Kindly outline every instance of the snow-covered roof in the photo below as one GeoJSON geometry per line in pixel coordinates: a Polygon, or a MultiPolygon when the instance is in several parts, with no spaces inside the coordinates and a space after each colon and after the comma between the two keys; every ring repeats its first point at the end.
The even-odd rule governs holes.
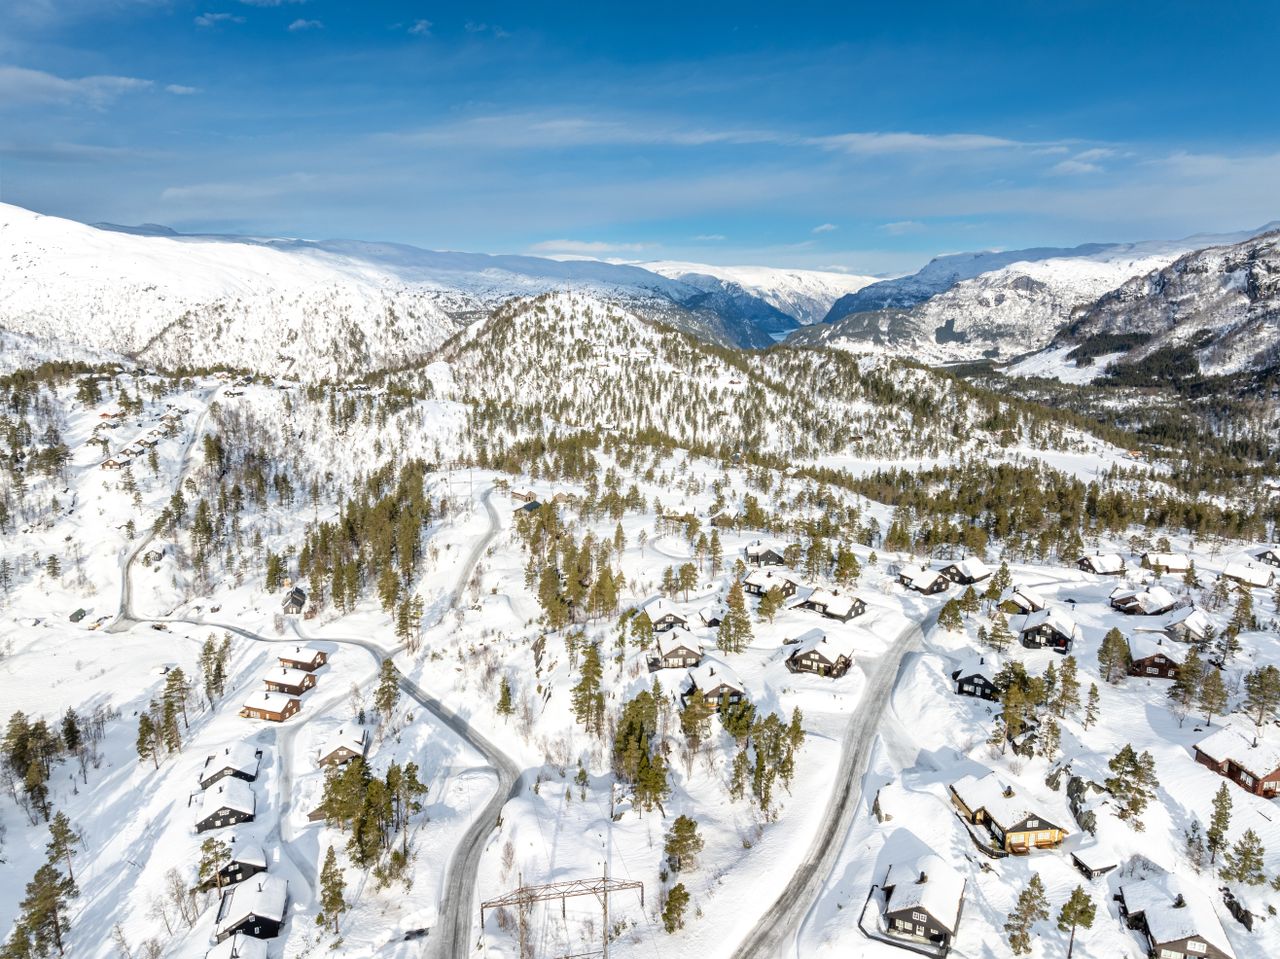
{"type": "Polygon", "coordinates": [[[305,645],[298,645],[289,650],[277,654],[277,658],[291,661],[304,662],[312,662],[316,657],[324,652],[320,647],[310,644],[305,645]]]}
{"type": "Polygon", "coordinates": [[[1206,636],[1208,630],[1212,628],[1212,622],[1209,616],[1202,610],[1192,605],[1188,605],[1174,610],[1169,613],[1163,623],[1164,628],[1180,625],[1189,632],[1198,636],[1206,636]]]}
{"type": "Polygon", "coordinates": [[[265,680],[296,687],[302,686],[305,679],[312,674],[304,670],[291,667],[278,666],[268,671],[263,678],[265,680]]]}
{"type": "Polygon", "coordinates": [[[769,541],[757,540],[748,544],[745,548],[745,553],[748,558],[753,558],[768,552],[774,552],[777,556],[782,557],[786,549],[786,544],[776,541],[769,541]]]}
{"type": "Polygon", "coordinates": [[[202,820],[225,807],[234,811],[250,814],[255,812],[256,802],[254,793],[250,785],[243,780],[232,777],[227,777],[210,786],[203,794],[199,819],[202,820]]]}
{"type": "Polygon", "coordinates": [[[1229,759],[1259,779],[1269,776],[1280,769],[1280,742],[1264,735],[1257,735],[1252,726],[1247,729],[1229,723],[1196,743],[1195,748],[1218,763],[1229,759]]]}
{"type": "Polygon", "coordinates": [[[911,587],[918,589],[926,589],[933,585],[942,575],[939,571],[912,565],[902,567],[899,576],[906,580],[911,587]]]}
{"type": "Polygon", "coordinates": [[[1154,585],[1144,589],[1136,589],[1128,587],[1118,587],[1111,592],[1109,599],[1113,603],[1136,606],[1144,615],[1152,615],[1167,611],[1176,605],[1178,600],[1169,590],[1159,585],[1154,585]]]}
{"type": "Polygon", "coordinates": [[[1016,615],[1009,618],[1009,626],[1017,635],[1047,624],[1055,630],[1075,642],[1080,638],[1080,630],[1072,618],[1061,607],[1047,607],[1038,611],[1023,615],[1016,615]]]}
{"type": "Polygon", "coordinates": [[[217,922],[217,930],[220,934],[232,928],[250,916],[265,918],[279,922],[283,920],[287,904],[287,883],[283,878],[266,874],[260,874],[233,887],[224,895],[217,922]]]}
{"type": "Polygon", "coordinates": [[[678,626],[671,630],[658,634],[656,638],[656,644],[659,655],[664,657],[680,649],[686,649],[694,651],[700,655],[704,652],[704,647],[687,627],[678,626]]]}
{"type": "Polygon", "coordinates": [[[247,742],[237,742],[226,746],[217,752],[209,756],[201,773],[201,780],[225,768],[249,775],[256,775],[260,761],[257,747],[247,742]]]}
{"type": "Polygon", "coordinates": [[[255,842],[233,842],[228,859],[229,862],[237,862],[262,867],[264,870],[267,866],[267,860],[262,847],[255,842]]]}
{"type": "Polygon", "coordinates": [[[704,692],[712,690],[722,684],[739,692],[745,692],[745,688],[736,674],[729,666],[720,661],[713,660],[701,664],[688,670],[689,688],[696,689],[704,692]]]}
{"type": "Polygon", "coordinates": [[[957,680],[978,676],[982,677],[994,684],[995,678],[1001,667],[997,658],[992,653],[980,653],[967,656],[953,673],[953,677],[957,680]]]}
{"type": "Polygon", "coordinates": [[[1152,940],[1158,945],[1196,936],[1234,958],[1234,952],[1209,898],[1193,884],[1183,882],[1175,875],[1165,875],[1158,878],[1150,878],[1121,884],[1120,889],[1126,908],[1130,914],[1142,913],[1152,940]]]}
{"type": "Polygon", "coordinates": [[[268,959],[268,944],[266,940],[243,935],[237,933],[211,948],[205,955],[205,959],[268,959]]]}
{"type": "Polygon", "coordinates": [[[1040,816],[1016,790],[995,772],[991,772],[981,777],[968,775],[952,784],[951,788],[970,811],[985,810],[988,818],[1003,830],[1007,830],[1032,817],[1040,816]]]}
{"type": "Polygon", "coordinates": [[[1173,572],[1182,572],[1187,570],[1191,564],[1190,557],[1184,553],[1158,552],[1148,552],[1143,554],[1142,558],[1145,564],[1150,567],[1159,567],[1166,571],[1173,572]]]}
{"type": "Polygon", "coordinates": [[[1098,553],[1088,555],[1082,558],[1082,561],[1087,559],[1095,571],[1101,573],[1116,573],[1122,571],[1125,567],[1124,558],[1118,553],[1098,553]]]}
{"type": "Polygon", "coordinates": [[[947,564],[944,568],[954,566],[962,576],[977,580],[985,578],[991,575],[992,571],[983,560],[975,556],[971,556],[962,560],[947,564]]]}
{"type": "Polygon", "coordinates": [[[1015,586],[1005,590],[1000,599],[1000,603],[1011,601],[1025,610],[1030,611],[1037,609],[1042,609],[1047,606],[1047,600],[1040,592],[1029,586],[1015,586]]]}
{"type": "Polygon", "coordinates": [[[368,734],[366,728],[359,726],[343,726],[325,739],[320,748],[320,756],[324,757],[344,747],[358,755],[364,754],[368,734]]]}
{"type": "Polygon", "coordinates": [[[298,698],[291,694],[267,691],[255,693],[244,701],[243,706],[248,709],[264,710],[276,713],[284,713],[289,703],[298,703],[298,698]]]}
{"type": "Polygon", "coordinates": [[[1089,870],[1095,871],[1113,868],[1118,865],[1118,857],[1110,847],[1104,844],[1095,842],[1081,847],[1072,852],[1073,856],[1089,870]]]}
{"type": "Polygon", "coordinates": [[[828,615],[835,617],[846,617],[852,614],[857,598],[851,594],[842,594],[819,587],[813,589],[803,602],[824,606],[828,615]]]}
{"type": "Polygon", "coordinates": [[[744,584],[766,590],[774,586],[781,587],[782,583],[787,582],[793,585],[799,585],[799,580],[786,573],[771,569],[758,569],[750,572],[744,579],[744,584]]]}
{"type": "MultiPolygon", "coordinates": [[[[1171,642],[1162,642],[1148,633],[1135,633],[1127,638],[1131,658],[1136,661],[1144,660],[1156,655],[1162,655],[1175,664],[1179,665],[1184,661],[1185,651],[1176,644],[1171,642]]],[[[1163,636],[1159,632],[1156,636],[1163,636]]]]}
{"type": "Polygon", "coordinates": [[[1238,560],[1229,563],[1222,573],[1224,577],[1238,580],[1254,587],[1267,587],[1274,581],[1274,570],[1267,566],[1260,566],[1248,561],[1238,560]]]}
{"type": "Polygon", "coordinates": [[[829,662],[834,663],[842,656],[852,660],[855,650],[853,638],[844,633],[833,636],[817,628],[804,632],[794,640],[794,650],[792,657],[815,651],[829,662]]]}
{"type": "Polygon", "coordinates": [[[906,909],[922,909],[953,933],[957,927],[967,881],[960,873],[935,853],[927,853],[917,858],[892,864],[887,872],[882,887],[894,887],[887,906],[894,911],[906,909]]]}
{"type": "Polygon", "coordinates": [[[724,602],[716,601],[700,608],[698,612],[701,620],[705,623],[718,619],[723,619],[729,610],[724,602]]]}
{"type": "Polygon", "coordinates": [[[638,609],[649,617],[651,622],[656,622],[669,615],[684,621],[685,617],[679,610],[664,597],[658,596],[650,599],[641,604],[638,609]]]}

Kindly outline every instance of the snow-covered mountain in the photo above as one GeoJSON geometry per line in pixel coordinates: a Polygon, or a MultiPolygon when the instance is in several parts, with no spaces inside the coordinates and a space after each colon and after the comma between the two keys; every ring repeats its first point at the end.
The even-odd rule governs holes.
{"type": "Polygon", "coordinates": [[[429,251],[400,244],[180,235],[162,227],[95,227],[0,204],[0,327],[41,339],[72,341],[94,350],[124,354],[167,367],[196,367],[216,363],[272,372],[287,370],[308,378],[339,376],[416,361],[464,325],[511,298],[571,289],[617,301],[651,318],[725,345],[764,347],[797,324],[765,301],[739,290],[706,289],[627,264],[429,251]]]}
{"type": "MultiPolygon", "coordinates": [[[[983,253],[937,258],[913,276],[876,284],[840,301],[831,309],[833,315],[849,304],[872,307],[792,334],[792,341],[806,344],[828,343],[849,348],[878,348],[937,364],[986,358],[1007,359],[1045,348],[1074,313],[1130,280],[1164,268],[1177,258],[1224,238],[1197,235],[1184,240],[1086,246],[1067,250],[1041,249],[1004,254],[983,253]],[[977,275],[955,279],[969,269],[977,275]],[[899,304],[874,308],[875,303],[899,304]]],[[[1233,243],[1254,233],[1226,236],[1233,243]]]]}
{"type": "Polygon", "coordinates": [[[1130,279],[1092,304],[1075,311],[1059,339],[1063,343],[1082,343],[1096,337],[1126,337],[1139,342],[1117,359],[1124,363],[1136,363],[1164,351],[1172,361],[1193,353],[1202,373],[1223,374],[1274,367],[1280,363],[1280,229],[1239,243],[1205,249],[1183,256],[1163,269],[1130,279]]]}
{"type": "Polygon", "coordinates": [[[820,322],[826,317],[837,300],[878,282],[876,277],[827,271],[776,268],[756,266],[721,266],[675,261],[651,261],[638,264],[651,271],[705,289],[736,288],[746,294],[759,298],[804,325],[820,322]]]}

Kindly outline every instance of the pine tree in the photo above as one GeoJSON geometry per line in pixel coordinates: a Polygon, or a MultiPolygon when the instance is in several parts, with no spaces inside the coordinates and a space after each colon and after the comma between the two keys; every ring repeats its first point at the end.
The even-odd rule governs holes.
{"type": "Polygon", "coordinates": [[[1015,955],[1030,954],[1032,942],[1031,933],[1035,923],[1049,918],[1048,902],[1043,884],[1038,874],[1033,873],[1030,882],[1019,895],[1013,911],[1009,916],[1004,926],[1011,949],[1015,955]]]}
{"type": "Polygon", "coordinates": [[[72,860],[77,853],[76,847],[80,840],[80,836],[73,827],[65,813],[58,811],[49,824],[51,840],[46,847],[49,863],[65,863],[69,880],[74,888],[74,876],[72,860]]]}
{"type": "Polygon", "coordinates": [[[189,729],[189,722],[187,709],[191,694],[191,688],[183,670],[178,666],[173,666],[167,674],[163,697],[166,704],[171,703],[182,716],[184,729],[189,729]]]}
{"type": "Polygon", "coordinates": [[[1080,704],[1079,693],[1080,685],[1077,662],[1074,656],[1068,655],[1063,661],[1062,668],[1059,674],[1057,695],[1054,701],[1054,709],[1059,718],[1065,718],[1068,712],[1077,709],[1080,704]]]}
{"type": "Polygon", "coordinates": [[[1061,734],[1060,727],[1057,721],[1053,716],[1049,716],[1045,720],[1040,730],[1037,746],[1041,756],[1052,764],[1060,748],[1061,734]]]}
{"type": "Polygon", "coordinates": [[[1079,884],[1060,910],[1057,920],[1058,930],[1070,933],[1067,955],[1067,959],[1071,959],[1074,946],[1074,940],[1077,927],[1088,929],[1092,927],[1096,912],[1096,906],[1091,898],[1079,884]]]}
{"type": "Polygon", "coordinates": [[[662,912],[663,925],[668,934],[673,934],[684,925],[684,918],[689,899],[689,895],[683,883],[678,883],[667,892],[667,899],[662,912]]]}
{"type": "Polygon", "coordinates": [[[1245,697],[1244,710],[1257,727],[1262,727],[1267,720],[1274,718],[1280,706],[1280,669],[1273,665],[1266,665],[1252,670],[1244,677],[1245,697]]]}
{"type": "Polygon", "coordinates": [[[77,894],[74,884],[51,864],[46,863],[38,868],[32,880],[26,885],[26,895],[21,904],[20,924],[30,937],[36,956],[48,955],[51,948],[56,950],[59,956],[64,955],[65,938],[68,931],[68,915],[69,903],[77,894]]]}
{"type": "Polygon", "coordinates": [[[1198,820],[1193,820],[1184,833],[1184,851],[1188,860],[1198,874],[1203,869],[1204,863],[1205,848],[1204,837],[1198,820]]]}
{"type": "Polygon", "coordinates": [[[1082,725],[1086,730],[1092,726],[1098,719],[1100,712],[1100,693],[1096,684],[1091,683],[1086,708],[1084,721],[1082,725]]]}
{"type": "Polygon", "coordinates": [[[343,873],[337,862],[334,848],[329,845],[320,876],[320,904],[321,912],[317,916],[317,924],[330,928],[335,935],[339,933],[339,918],[348,906],[344,898],[345,884],[343,873]]]}
{"type": "Polygon", "coordinates": [[[697,869],[697,856],[704,846],[704,842],[698,833],[698,823],[689,817],[681,815],[675,821],[665,837],[664,852],[666,859],[674,872],[697,869]]]}
{"type": "Polygon", "coordinates": [[[601,688],[601,680],[603,674],[598,645],[593,643],[586,646],[583,650],[579,682],[571,689],[571,698],[576,720],[594,734],[598,736],[603,734],[603,704],[601,688]]]}
{"type": "Polygon", "coordinates": [[[380,668],[379,681],[374,693],[373,700],[374,708],[382,718],[384,722],[389,722],[393,714],[399,698],[399,673],[391,657],[383,659],[380,668]]]}
{"type": "Polygon", "coordinates": [[[960,603],[955,599],[950,599],[945,602],[940,611],[937,622],[939,627],[950,632],[955,632],[963,629],[963,618],[960,603]]]}
{"type": "Polygon", "coordinates": [[[504,675],[501,679],[500,691],[499,698],[496,709],[499,715],[505,717],[509,717],[514,713],[515,709],[512,700],[512,693],[510,684],[508,678],[504,675]]]}
{"type": "Polygon", "coordinates": [[[1228,704],[1228,694],[1220,671],[1212,668],[1207,670],[1201,683],[1198,698],[1198,704],[1205,717],[1206,723],[1211,724],[1213,716],[1223,714],[1228,704]]]}
{"type": "Polygon", "coordinates": [[[1182,664],[1177,668],[1174,680],[1167,693],[1172,702],[1172,710],[1178,718],[1180,727],[1197,701],[1205,669],[1197,648],[1193,645],[1188,651],[1182,664]]]}
{"type": "Polygon", "coordinates": [[[1130,662],[1129,648],[1124,636],[1118,628],[1112,628],[1105,636],[1099,648],[1098,657],[1101,676],[1110,684],[1119,684],[1127,673],[1130,662]]]}
{"type": "Polygon", "coordinates": [[[62,722],[62,736],[63,744],[68,753],[76,753],[81,745],[82,737],[78,715],[73,707],[68,707],[62,722]]]}
{"type": "Polygon", "coordinates": [[[729,592],[726,602],[727,609],[719,627],[717,637],[717,646],[726,653],[740,653],[746,648],[752,637],[752,629],[750,619],[746,611],[745,602],[741,582],[736,579],[729,592]]]}
{"type": "Polygon", "coordinates": [[[223,879],[221,871],[230,858],[230,846],[222,840],[215,837],[209,837],[203,840],[200,849],[200,856],[197,869],[198,880],[203,888],[211,887],[221,889],[223,879]]]}
{"type": "Polygon", "coordinates": [[[1142,831],[1144,827],[1140,817],[1151,800],[1158,785],[1156,776],[1154,759],[1149,752],[1137,754],[1131,745],[1127,744],[1108,763],[1113,775],[1105,780],[1105,787],[1117,801],[1118,807],[1117,815],[1120,820],[1132,821],[1135,831],[1142,831]]]}
{"type": "Polygon", "coordinates": [[[136,748],[141,762],[149,758],[153,761],[155,768],[159,769],[159,761],[155,726],[149,713],[144,712],[139,715],[139,719],[136,748]]]}
{"type": "Polygon", "coordinates": [[[758,607],[758,613],[761,620],[772,623],[777,613],[781,608],[785,598],[780,588],[773,586],[768,589],[761,598],[758,607]]]}
{"type": "Polygon", "coordinates": [[[993,620],[992,627],[987,636],[987,642],[989,646],[999,652],[1008,648],[1013,643],[1013,636],[1009,628],[1007,619],[1003,613],[997,612],[993,620]]]}
{"type": "Polygon", "coordinates": [[[1264,871],[1265,859],[1265,850],[1259,837],[1253,829],[1247,829],[1231,848],[1224,853],[1222,866],[1220,873],[1223,879],[1249,885],[1262,885],[1266,880],[1264,871]]]}
{"type": "Polygon", "coordinates": [[[1206,847],[1210,854],[1210,863],[1216,862],[1217,855],[1226,849],[1228,831],[1230,827],[1232,804],[1232,797],[1227,783],[1223,782],[1215,795],[1213,802],[1213,809],[1206,835],[1206,847]]]}

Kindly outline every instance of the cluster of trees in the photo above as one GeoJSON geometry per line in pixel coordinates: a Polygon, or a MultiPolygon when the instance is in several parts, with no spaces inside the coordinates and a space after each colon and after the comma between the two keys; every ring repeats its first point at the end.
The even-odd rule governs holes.
{"type": "Polygon", "coordinates": [[[1156,774],[1155,761],[1149,752],[1137,753],[1130,744],[1126,744],[1108,763],[1112,775],[1106,778],[1104,786],[1116,801],[1117,816],[1120,820],[1130,822],[1135,831],[1142,831],[1145,827],[1140,817],[1152,799],[1159,784],[1156,774]]]}
{"type": "Polygon", "coordinates": [[[27,884],[15,925],[10,937],[0,949],[0,959],[36,959],[53,955],[64,956],[70,927],[70,904],[79,894],[73,871],[73,860],[82,842],[81,837],[64,813],[58,812],[49,823],[50,839],[46,846],[47,858],[27,884]]]}
{"type": "Polygon", "coordinates": [[[52,812],[49,783],[56,765],[69,757],[76,759],[82,780],[87,783],[89,766],[96,768],[102,759],[98,748],[105,734],[106,722],[115,714],[108,708],[99,706],[89,718],[82,717],[74,708],[68,708],[57,727],[51,726],[42,718],[30,718],[20,710],[12,714],[6,726],[0,762],[0,774],[14,799],[24,811],[32,825],[41,820],[49,822],[52,812]]]}
{"type": "Polygon", "coordinates": [[[398,879],[406,880],[411,848],[408,825],[411,817],[421,811],[428,787],[419,779],[419,767],[411,761],[402,766],[393,762],[381,778],[375,776],[363,758],[357,757],[343,766],[330,769],[326,775],[320,810],[329,826],[336,826],[349,835],[347,850],[353,864],[364,869],[372,869],[379,884],[385,886],[398,879]],[[395,843],[398,834],[401,840],[398,848],[395,843]]]}
{"type": "Polygon", "coordinates": [[[667,699],[656,679],[652,690],[643,690],[624,704],[617,722],[612,753],[614,770],[618,777],[631,785],[637,808],[646,811],[661,809],[662,803],[669,793],[668,771],[660,735],[660,722],[666,719],[659,715],[667,710],[667,699]]]}
{"type": "MultiPolygon", "coordinates": [[[[1251,828],[1245,830],[1233,843],[1229,841],[1232,808],[1231,787],[1224,781],[1213,798],[1208,828],[1203,831],[1198,820],[1193,820],[1184,833],[1185,854],[1197,873],[1223,859],[1217,871],[1224,881],[1257,886],[1267,882],[1265,870],[1265,848],[1258,834],[1251,828]]],[[[1280,873],[1271,879],[1272,888],[1280,890],[1280,873]]]]}
{"type": "Polygon", "coordinates": [[[139,714],[136,747],[140,761],[151,760],[157,770],[163,756],[182,750],[182,731],[189,728],[188,709],[191,698],[191,685],[180,667],[174,666],[166,675],[166,682],[160,698],[151,700],[148,710],[139,714]],[[179,717],[183,727],[179,728],[179,717]]]}
{"type": "Polygon", "coordinates": [[[617,611],[619,594],[624,576],[612,566],[614,559],[625,547],[625,535],[619,525],[612,538],[598,540],[588,531],[579,542],[565,525],[555,504],[543,504],[537,510],[520,514],[516,524],[516,529],[529,553],[529,560],[526,566],[526,583],[535,593],[550,628],[556,631],[569,625],[612,615],[617,611]]]}
{"type": "MultiPolygon", "coordinates": [[[[1042,881],[1037,873],[1033,873],[1028,885],[1021,891],[1013,909],[1007,918],[1004,928],[1011,951],[1018,956],[1031,954],[1033,945],[1032,933],[1035,923],[1050,919],[1050,907],[1048,897],[1042,881]]],[[[1096,905],[1082,886],[1077,886],[1061,907],[1056,920],[1057,928],[1069,936],[1066,955],[1070,959],[1073,953],[1076,929],[1091,929],[1096,917],[1096,905]]]]}
{"type": "Polygon", "coordinates": [[[795,756],[804,743],[803,717],[799,709],[794,709],[789,724],[774,712],[758,718],[750,705],[745,703],[736,708],[723,704],[720,711],[721,719],[727,731],[737,740],[738,749],[732,762],[729,791],[734,800],[744,798],[749,785],[751,797],[767,820],[777,816],[774,801],[775,785],[780,782],[788,791],[795,771],[795,756]]]}
{"type": "MultiPolygon", "coordinates": [[[[1068,654],[1063,660],[1060,669],[1050,662],[1042,676],[1031,676],[1021,662],[1014,660],[1006,664],[994,678],[1002,709],[994,724],[988,742],[1003,753],[1010,743],[1017,743],[1026,732],[1035,731],[1035,752],[1051,762],[1056,759],[1061,743],[1061,720],[1081,712],[1081,683],[1076,659],[1068,654]]],[[[1099,696],[1096,686],[1092,685],[1081,721],[1087,727],[1096,720],[1099,708],[1099,696]]]]}

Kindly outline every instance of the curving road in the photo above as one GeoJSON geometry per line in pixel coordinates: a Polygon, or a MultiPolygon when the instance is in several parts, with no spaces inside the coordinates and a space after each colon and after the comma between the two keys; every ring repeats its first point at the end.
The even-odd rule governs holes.
{"type": "Polygon", "coordinates": [[[906,655],[915,649],[936,621],[938,612],[935,608],[922,623],[912,623],[900,633],[891,647],[880,656],[842,741],[840,761],[835,773],[835,788],[807,853],[784,890],[762,915],[734,955],[736,959],[783,959],[797,955],[797,939],[841,852],[863,796],[863,783],[873,744],[906,655]]]}
{"type": "MultiPolygon", "coordinates": [[[[465,959],[472,951],[470,942],[476,882],[480,860],[505,804],[521,790],[521,770],[485,737],[470,727],[468,721],[402,674],[398,682],[403,693],[433,715],[487,760],[499,779],[494,794],[469,827],[453,855],[445,874],[434,934],[424,943],[424,954],[444,959],[465,959]]],[[[140,623],[177,623],[223,630],[260,643],[295,643],[305,636],[295,620],[291,620],[294,637],[267,637],[239,626],[202,618],[137,616],[132,609],[131,566],[151,539],[150,533],[128,555],[123,564],[119,614],[107,629],[116,633],[140,623]]],[[[482,494],[490,526],[469,552],[446,608],[457,608],[476,566],[502,527],[492,500],[492,486],[482,494]]],[[[289,724],[277,731],[277,746],[282,756],[282,793],[286,797],[280,820],[286,817],[290,800],[287,789],[292,777],[291,759],[285,755],[286,748],[308,717],[320,714],[308,712],[300,723],[289,724]]],[[[360,648],[371,655],[380,668],[383,660],[396,655],[404,646],[387,649],[366,638],[320,637],[323,642],[360,648]]],[[[277,825],[283,848],[303,879],[314,890],[316,879],[314,865],[301,860],[277,825]]],[[[203,427],[206,406],[185,452],[178,483],[191,466],[191,455],[203,427]]]]}

